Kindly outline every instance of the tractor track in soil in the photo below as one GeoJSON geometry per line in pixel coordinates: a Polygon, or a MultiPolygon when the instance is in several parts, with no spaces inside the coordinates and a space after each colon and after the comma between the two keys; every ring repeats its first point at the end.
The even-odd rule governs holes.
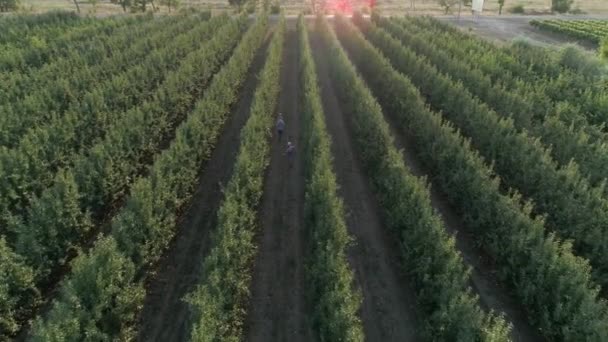
{"type": "Polygon", "coordinates": [[[402,265],[398,250],[397,239],[383,227],[379,209],[358,159],[357,154],[351,139],[347,113],[343,112],[329,78],[327,58],[323,54],[327,49],[318,33],[313,30],[310,37],[321,93],[327,127],[332,139],[332,153],[334,160],[334,168],[340,188],[339,195],[343,198],[347,215],[346,220],[349,233],[355,238],[355,242],[348,252],[349,262],[355,274],[355,280],[363,295],[363,301],[360,313],[367,341],[416,341],[421,339],[418,328],[419,324],[415,292],[402,269],[402,265]]]}
{"type": "Polygon", "coordinates": [[[460,253],[465,264],[471,267],[472,271],[470,281],[471,288],[479,297],[482,308],[499,313],[504,313],[505,319],[513,325],[511,336],[513,342],[544,341],[539,332],[531,326],[523,309],[498,277],[498,272],[490,256],[478,246],[474,233],[467,231],[465,223],[452,205],[448,202],[447,197],[443,192],[432,184],[432,176],[425,172],[425,168],[415,157],[413,147],[415,143],[411,137],[403,135],[395,129],[396,124],[385,112],[385,118],[388,123],[397,148],[401,150],[406,166],[412,174],[418,177],[427,177],[431,185],[430,189],[431,205],[439,216],[444,227],[449,234],[454,237],[457,249],[460,253]]]}
{"type": "Polygon", "coordinates": [[[180,219],[176,236],[156,267],[154,275],[147,279],[144,304],[139,320],[138,341],[185,341],[189,339],[190,327],[190,311],[188,305],[182,300],[185,295],[192,291],[199,282],[204,258],[209,251],[210,235],[214,228],[217,220],[217,211],[223,197],[222,188],[230,179],[240,143],[240,132],[249,116],[251,103],[258,81],[258,75],[264,64],[270,36],[269,34],[255,56],[241,90],[239,99],[233,107],[211,156],[201,169],[199,183],[187,209],[180,219]]]}
{"type": "Polygon", "coordinates": [[[504,313],[506,320],[513,325],[511,338],[514,342],[545,341],[539,331],[531,326],[523,309],[510,291],[498,278],[498,272],[491,258],[477,243],[473,233],[467,230],[465,224],[456,210],[449,202],[446,195],[436,187],[432,186],[432,175],[427,172],[427,168],[421,163],[415,155],[415,142],[412,137],[403,132],[393,118],[393,113],[384,112],[384,117],[388,124],[396,146],[402,153],[406,166],[411,173],[418,177],[427,177],[431,185],[430,190],[431,204],[438,215],[447,232],[454,237],[457,249],[460,253],[466,265],[472,268],[470,286],[479,297],[481,306],[487,310],[492,310],[497,313],[504,313]]]}
{"type": "Polygon", "coordinates": [[[284,154],[287,141],[292,141],[298,149],[301,145],[299,101],[299,57],[298,36],[295,27],[295,20],[287,20],[287,25],[281,72],[281,88],[276,112],[283,114],[286,126],[281,143],[273,130],[270,164],[265,177],[264,190],[259,213],[260,230],[256,238],[258,249],[253,270],[250,301],[245,331],[245,340],[265,342],[270,341],[315,341],[306,300],[305,262],[306,258],[306,234],[304,224],[304,197],[305,191],[302,154],[297,152],[291,168],[284,154]]]}

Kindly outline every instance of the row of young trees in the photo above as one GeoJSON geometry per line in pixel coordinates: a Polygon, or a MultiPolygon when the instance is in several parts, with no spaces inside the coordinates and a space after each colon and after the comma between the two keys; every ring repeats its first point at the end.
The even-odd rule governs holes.
{"type": "MultiPolygon", "coordinates": [[[[197,48],[200,44],[199,38],[210,38],[214,31],[214,27],[224,20],[219,17],[203,24],[197,16],[193,18],[184,18],[158,22],[160,27],[154,26],[141,32],[144,37],[107,62],[121,65],[116,70],[112,65],[107,66],[114,71],[106,80],[102,76],[91,90],[79,95],[71,105],[66,108],[66,113],[59,113],[48,122],[41,123],[41,127],[31,127],[21,139],[19,145],[12,149],[0,149],[0,172],[1,178],[0,209],[4,215],[4,224],[25,215],[31,201],[52,183],[57,170],[72,166],[74,162],[88,153],[87,149],[104,137],[107,132],[111,132],[124,113],[150,99],[165,77],[180,66],[181,59],[197,48]]],[[[89,76],[91,72],[83,71],[89,76]]]]}
{"type": "Polygon", "coordinates": [[[592,24],[592,22],[583,20],[532,20],[530,24],[539,28],[553,32],[558,33],[574,38],[590,42],[597,45],[605,38],[608,36],[608,24],[601,26],[592,24]]]}
{"type": "MultiPolygon", "coordinates": [[[[120,18],[114,17],[100,20],[86,19],[60,24],[52,24],[45,26],[36,26],[30,34],[18,32],[14,34],[21,37],[21,41],[14,41],[3,44],[0,50],[0,71],[7,73],[7,82],[15,74],[28,74],[34,72],[46,64],[70,54],[75,49],[79,49],[80,53],[86,53],[88,49],[93,49],[96,45],[90,44],[89,40],[94,40],[111,34],[116,30],[124,29],[124,27],[140,23],[149,17],[120,18]]],[[[10,33],[11,27],[5,28],[10,33]]],[[[9,84],[2,84],[4,89],[9,84]]],[[[2,98],[6,97],[2,93],[2,98]]]]}
{"type": "MultiPolygon", "coordinates": [[[[356,20],[366,37],[386,55],[388,60],[380,52],[360,38],[354,56],[361,71],[382,104],[385,112],[393,118],[398,130],[415,141],[414,148],[417,156],[430,172],[433,184],[439,187],[461,216],[465,224],[496,263],[499,278],[509,284],[522,307],[527,311],[530,322],[548,339],[559,341],[602,341],[608,338],[608,326],[604,325],[608,317],[608,307],[606,301],[599,298],[599,287],[591,280],[591,269],[587,261],[572,254],[570,242],[562,242],[553,235],[546,232],[543,219],[531,217],[532,204],[522,202],[521,196],[512,190],[506,195],[502,193],[500,181],[472,147],[471,142],[460,134],[451,123],[442,119],[442,115],[429,109],[415,85],[402,74],[393,69],[392,64],[406,72],[405,65],[409,65],[430,79],[436,79],[435,74],[431,73],[398,41],[372,23],[356,20]]],[[[448,92],[450,84],[435,83],[436,87],[430,91],[425,88],[424,94],[448,92]]],[[[490,114],[467,117],[471,121],[495,121],[490,114]]],[[[511,142],[502,142],[501,148],[511,148],[511,142]]],[[[468,113],[468,109],[457,108],[459,112],[468,113]]],[[[350,29],[348,34],[355,35],[354,29],[350,29]]],[[[492,135],[494,130],[487,130],[487,135],[492,135]]]]}
{"type": "MultiPolygon", "coordinates": [[[[128,192],[136,176],[144,172],[163,142],[172,137],[175,127],[191,109],[223,61],[228,58],[247,24],[246,17],[231,21],[226,15],[215,21],[216,26],[206,28],[215,33],[211,39],[201,45],[196,36],[195,48],[186,56],[178,69],[168,75],[150,99],[120,116],[106,135],[85,154],[77,159],[72,167],[60,171],[53,180],[53,185],[34,199],[23,220],[12,222],[16,248],[20,256],[34,271],[36,285],[43,285],[54,278],[49,276],[62,265],[66,265],[76,250],[90,239],[107,217],[108,213],[128,192]]],[[[10,283],[1,285],[12,288],[11,277],[0,279],[10,283]]],[[[31,308],[17,308],[21,310],[31,310],[31,308]]]]}
{"type": "Polygon", "coordinates": [[[283,54],[285,30],[285,20],[282,16],[275,29],[273,38],[270,44],[265,64],[259,76],[259,82],[253,98],[249,118],[241,131],[239,151],[237,155],[233,173],[224,191],[224,198],[218,210],[217,226],[211,238],[211,250],[204,260],[203,272],[200,284],[186,297],[191,309],[193,326],[190,337],[192,341],[240,341],[243,337],[243,328],[251,282],[251,268],[256,253],[255,234],[258,228],[257,217],[257,208],[262,197],[265,169],[269,163],[270,151],[269,135],[274,121],[274,115],[280,89],[280,76],[283,54]]]}
{"type": "MultiPolygon", "coordinates": [[[[195,189],[199,168],[209,156],[215,145],[233,104],[238,100],[238,93],[256,53],[263,41],[267,31],[267,18],[263,15],[246,33],[227,64],[215,75],[209,87],[187,118],[177,129],[176,135],[169,147],[156,158],[148,176],[138,179],[131,191],[129,198],[113,220],[111,234],[100,239],[88,253],[81,255],[74,260],[71,273],[63,283],[59,296],[48,315],[36,321],[32,334],[32,341],[52,341],[79,340],[93,336],[101,340],[131,339],[135,337],[135,318],[143,303],[144,290],[143,283],[149,266],[156,263],[176,232],[177,216],[188,202],[195,189]]],[[[241,22],[246,18],[238,18],[241,22]]]]}
{"type": "MultiPolygon", "coordinates": [[[[402,26],[392,21],[379,19],[382,26],[403,43],[411,47],[418,54],[424,57],[443,73],[462,83],[469,92],[487,104],[501,116],[513,119],[514,124],[520,131],[527,131],[532,135],[541,139],[546,146],[552,146],[551,155],[563,166],[567,165],[572,160],[576,161],[583,175],[589,178],[592,185],[600,186],[606,177],[604,170],[608,169],[608,146],[602,138],[593,139],[590,135],[593,128],[585,124],[573,125],[565,118],[555,114],[559,110],[549,98],[541,99],[545,95],[539,90],[529,87],[523,82],[517,83],[514,89],[508,89],[499,83],[493,84],[489,76],[484,73],[473,65],[451,57],[447,54],[457,47],[459,40],[451,39],[436,39],[437,35],[431,33],[419,32],[413,34],[402,26]]],[[[597,137],[602,137],[603,133],[595,131],[597,137]]]]}
{"type": "MultiPolygon", "coordinates": [[[[432,39],[441,37],[452,40],[459,39],[457,49],[452,49],[451,53],[458,58],[471,63],[476,63],[478,67],[490,76],[494,82],[500,83],[511,89],[525,88],[527,90],[519,94],[524,97],[528,90],[543,96],[536,96],[535,100],[546,106],[550,106],[550,101],[555,102],[557,115],[578,125],[585,126],[586,131],[595,137],[598,127],[603,127],[608,118],[608,95],[605,91],[605,68],[599,63],[594,63],[574,49],[565,49],[556,58],[546,49],[541,49],[522,43],[513,44],[505,48],[499,48],[489,42],[485,42],[446,24],[430,18],[412,18],[398,22],[432,39]],[[423,30],[417,29],[418,26],[431,29],[433,33],[423,30]],[[597,126],[585,125],[588,122],[597,126]],[[526,83],[522,87],[521,82],[526,83]]],[[[608,141],[604,134],[603,141],[608,141]]],[[[452,44],[448,48],[457,47],[452,44]]]]}
{"type": "MultiPolygon", "coordinates": [[[[13,120],[19,123],[18,114],[39,115],[48,118],[53,114],[43,112],[36,114],[35,109],[44,109],[47,103],[56,105],[50,109],[65,107],[74,99],[69,96],[72,87],[80,92],[85,91],[84,86],[88,85],[85,81],[91,76],[101,78],[110,76],[114,70],[124,67],[114,61],[114,54],[117,58],[122,57],[121,53],[116,54],[116,50],[126,50],[137,41],[145,37],[144,33],[146,29],[153,32],[161,29],[163,22],[169,24],[169,20],[158,22],[137,20],[128,25],[113,28],[111,25],[86,28],[93,30],[97,29],[97,33],[91,36],[87,40],[69,39],[58,43],[59,47],[52,50],[63,50],[38,67],[28,63],[25,70],[14,70],[5,74],[5,81],[0,86],[0,109],[7,118],[3,118],[3,127],[11,125],[13,120]],[[132,24],[140,25],[135,29],[132,24]]],[[[2,146],[14,144],[19,138],[18,134],[12,133],[8,128],[3,129],[8,133],[8,137],[3,136],[0,142],[2,146]]]]}
{"type": "MultiPolygon", "coordinates": [[[[394,141],[379,105],[356,71],[332,30],[324,19],[320,19],[317,24],[324,39],[330,65],[332,81],[345,111],[351,113],[351,124],[354,141],[358,149],[362,162],[384,214],[384,222],[399,238],[404,268],[410,274],[417,292],[417,305],[425,315],[422,333],[429,340],[446,340],[507,341],[510,329],[503,318],[484,312],[479,305],[478,298],[472,294],[469,286],[470,271],[455,248],[454,239],[447,234],[439,217],[432,208],[427,184],[407,171],[403,157],[394,145],[394,141]]],[[[364,38],[348,32],[343,18],[336,19],[342,42],[351,49],[359,51],[361,55],[351,54],[352,59],[370,66],[389,65],[376,56],[368,54],[369,49],[357,43],[364,38]]],[[[400,97],[408,94],[402,93],[400,97]]]]}
{"type": "Polygon", "coordinates": [[[306,179],[306,197],[304,206],[305,220],[311,247],[309,265],[307,269],[308,291],[313,303],[313,321],[321,341],[364,341],[363,326],[358,314],[362,301],[360,291],[355,289],[353,272],[348,262],[346,253],[352,239],[347,230],[343,203],[337,192],[338,188],[336,176],[333,170],[331,152],[331,141],[327,131],[314,62],[309,42],[307,23],[301,15],[298,20],[299,45],[300,49],[299,67],[303,125],[302,131],[304,139],[303,150],[306,179]]]}
{"type": "Polygon", "coordinates": [[[398,70],[409,76],[425,95],[429,103],[434,109],[442,111],[446,118],[462,130],[463,134],[471,138],[473,144],[486,159],[492,162],[505,184],[521,193],[535,202],[534,211],[541,215],[547,214],[547,226],[561,237],[571,239],[577,252],[589,259],[593,267],[594,280],[605,288],[608,284],[608,212],[608,202],[603,195],[603,188],[592,188],[586,178],[582,176],[576,163],[571,162],[561,167],[551,158],[550,153],[539,140],[532,137],[525,132],[518,132],[511,119],[504,119],[477,99],[460,83],[456,83],[447,75],[441,73],[423,57],[417,55],[407,46],[403,45],[398,56],[394,54],[388,56],[398,70]]]}

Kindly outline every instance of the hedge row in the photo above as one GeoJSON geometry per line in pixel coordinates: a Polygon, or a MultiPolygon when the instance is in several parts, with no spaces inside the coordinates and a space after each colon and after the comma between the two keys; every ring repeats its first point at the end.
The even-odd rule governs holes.
{"type": "Polygon", "coordinates": [[[572,239],[575,249],[580,255],[589,259],[593,267],[594,280],[607,289],[608,284],[608,202],[603,197],[603,188],[591,188],[589,183],[580,173],[574,161],[561,168],[550,156],[550,152],[543,147],[539,140],[528,136],[526,132],[518,133],[511,119],[502,119],[485,104],[474,98],[461,83],[456,83],[448,76],[442,74],[425,59],[415,53],[381,30],[369,25],[368,36],[386,55],[397,69],[407,75],[425,96],[432,107],[443,112],[444,116],[462,130],[463,134],[471,138],[473,144],[487,160],[492,161],[504,184],[518,190],[525,196],[534,200],[534,211],[539,214],[547,214],[547,227],[557,232],[560,237],[572,239]]]}
{"type": "MultiPolygon", "coordinates": [[[[479,307],[478,298],[472,294],[469,285],[470,271],[455,248],[454,239],[447,234],[439,217],[432,208],[428,187],[425,181],[414,176],[407,170],[402,155],[396,148],[387,123],[384,119],[382,110],[361,78],[357,76],[355,68],[346,55],[334,33],[324,19],[317,22],[326,44],[332,79],[339,99],[345,111],[351,113],[353,136],[362,161],[384,214],[384,223],[399,236],[404,268],[411,274],[417,293],[418,305],[426,315],[425,326],[421,329],[429,340],[440,341],[468,340],[473,341],[507,341],[510,329],[503,319],[483,312],[479,307]]],[[[344,20],[337,17],[339,24],[344,20]]]]}
{"type": "MultiPolygon", "coordinates": [[[[97,61],[88,64],[83,53],[75,53],[76,57],[54,64],[35,74],[34,79],[12,87],[10,92],[16,93],[25,92],[25,97],[9,99],[7,104],[0,109],[3,114],[1,123],[2,131],[1,146],[14,147],[24,139],[23,135],[29,130],[61,120],[66,113],[83,112],[96,114],[96,108],[89,108],[99,104],[102,90],[110,85],[121,86],[128,89],[127,84],[119,84],[134,81],[126,76],[127,70],[140,67],[138,63],[151,54],[159,45],[149,38],[165,39],[170,34],[176,35],[189,30],[200,21],[193,17],[181,21],[174,19],[169,20],[153,21],[127,33],[120,34],[108,44],[96,41],[97,61]],[[67,68],[57,69],[62,64],[67,68]],[[69,68],[64,64],[69,63],[69,68]],[[58,80],[57,75],[62,75],[58,80]]],[[[116,101],[123,102],[130,94],[116,96],[116,101]]],[[[132,91],[137,91],[138,86],[134,85],[132,91]]],[[[158,56],[149,56],[153,59],[158,59],[158,56]]]]}
{"type": "Polygon", "coordinates": [[[112,221],[112,235],[99,240],[89,252],[81,255],[74,260],[71,273],[63,283],[59,296],[47,317],[36,321],[31,337],[33,341],[57,341],[90,339],[103,340],[119,340],[133,338],[135,318],[143,303],[144,290],[142,281],[145,276],[144,270],[150,265],[156,263],[175,234],[178,214],[188,202],[195,189],[200,165],[210,156],[233,104],[237,101],[239,92],[255,55],[262,43],[267,30],[267,17],[261,17],[245,35],[228,62],[215,76],[210,86],[187,119],[177,130],[176,137],[167,150],[163,151],[150,169],[150,175],[137,181],[126,204],[112,221]]]}
{"type": "MultiPolygon", "coordinates": [[[[152,100],[124,114],[116,123],[116,129],[112,131],[86,155],[78,159],[73,168],[60,171],[55,178],[53,186],[45,190],[40,197],[35,198],[25,220],[11,221],[11,229],[16,235],[16,251],[35,272],[35,282],[40,286],[46,286],[45,282],[52,281],[50,275],[68,261],[78,247],[91,239],[95,226],[101,224],[109,209],[125,196],[135,176],[145,171],[146,167],[163,142],[172,136],[175,127],[191,109],[209,81],[224,60],[228,58],[247,24],[247,19],[242,17],[235,21],[224,16],[225,23],[217,31],[215,37],[187,56],[178,70],[167,77],[164,83],[160,86],[152,100]]],[[[11,288],[10,279],[0,278],[0,286],[11,288]]],[[[32,308],[20,308],[28,311],[32,308]]]]}
{"type": "MultiPolygon", "coordinates": [[[[530,322],[535,326],[550,340],[565,341],[605,341],[608,337],[608,306],[604,300],[598,298],[599,287],[591,281],[590,268],[587,261],[572,254],[570,242],[561,242],[552,234],[546,234],[543,219],[531,217],[532,204],[522,204],[522,199],[517,193],[501,194],[500,179],[495,177],[480,155],[472,149],[471,143],[437,113],[429,110],[417,88],[410,80],[393,69],[388,59],[364,40],[360,33],[351,27],[343,36],[358,48],[352,55],[388,114],[392,116],[400,131],[413,138],[416,155],[431,172],[432,180],[445,194],[479,242],[494,260],[498,269],[499,278],[510,284],[519,303],[526,309],[530,322]]],[[[412,64],[404,47],[386,33],[370,24],[365,32],[367,37],[395,60],[412,64]]],[[[426,70],[416,69],[422,72],[430,78],[434,75],[426,70]]],[[[501,145],[504,150],[512,146],[510,142],[501,145]]],[[[482,120],[491,121],[491,116],[483,116],[482,120]]],[[[412,63],[417,69],[423,67],[418,63],[412,63]]],[[[445,86],[434,91],[446,91],[445,86]]]]}
{"type": "Polygon", "coordinates": [[[0,29],[4,33],[0,38],[0,44],[6,44],[23,41],[30,36],[48,28],[73,25],[77,25],[84,21],[76,13],[64,11],[50,11],[37,15],[22,15],[14,14],[10,16],[4,16],[0,18],[0,29]]]}
{"type": "Polygon", "coordinates": [[[171,137],[175,127],[192,108],[197,98],[201,96],[206,86],[220,66],[231,54],[246,26],[245,19],[232,20],[225,16],[214,37],[186,56],[177,71],[170,74],[155,92],[152,99],[124,113],[115,123],[102,140],[91,148],[88,153],[78,157],[73,167],[62,171],[55,177],[54,184],[33,200],[25,219],[16,221],[11,228],[16,236],[16,250],[38,268],[40,278],[45,278],[50,270],[59,264],[70,246],[79,244],[91,228],[90,214],[94,222],[101,218],[117,201],[124,197],[133,181],[133,177],[144,171],[151,158],[166,138],[171,137]]]}
{"type": "MultiPolygon", "coordinates": [[[[142,28],[151,28],[158,24],[173,19],[152,20],[152,16],[146,18],[114,20],[106,22],[102,21],[94,21],[91,27],[84,28],[80,31],[75,32],[69,31],[56,42],[47,47],[59,50],[54,58],[36,68],[31,66],[22,70],[17,70],[6,71],[4,81],[0,86],[0,104],[5,105],[24,97],[34,90],[38,91],[43,88],[41,82],[51,82],[48,77],[55,74],[54,82],[60,74],[60,80],[71,75],[61,75],[61,71],[70,73],[79,68],[86,66],[93,67],[103,59],[109,57],[114,50],[111,46],[120,47],[129,45],[123,45],[125,41],[133,41],[132,35],[137,33],[142,28]],[[86,35],[86,40],[80,41],[76,36],[86,35]]],[[[16,53],[12,50],[6,50],[4,54],[16,53]]],[[[22,56],[13,56],[22,62],[22,56]]]]}
{"type": "MultiPolygon", "coordinates": [[[[55,173],[59,168],[71,166],[74,160],[88,148],[113,129],[113,126],[125,112],[151,98],[154,94],[156,89],[170,73],[179,68],[182,59],[200,46],[200,38],[206,39],[210,38],[223,18],[217,17],[208,22],[192,27],[198,20],[184,20],[185,24],[168,25],[157,32],[149,32],[149,38],[144,38],[124,55],[130,59],[135,59],[138,63],[105,81],[100,80],[96,86],[82,95],[82,100],[77,100],[68,106],[64,115],[56,117],[41,127],[30,129],[14,149],[0,149],[0,211],[5,218],[9,216],[23,217],[31,201],[52,183],[55,173]]],[[[1,217],[0,222],[7,223],[1,217]]],[[[6,233],[3,228],[0,233],[6,233]]]]}
{"type": "Polygon", "coordinates": [[[65,20],[60,20],[26,30],[17,29],[18,24],[9,25],[4,29],[0,30],[3,34],[0,40],[6,42],[0,46],[0,71],[7,73],[17,72],[22,73],[29,73],[34,72],[46,64],[51,63],[57,58],[63,57],[76,48],[82,53],[86,53],[85,46],[90,46],[87,41],[97,35],[105,35],[120,32],[126,28],[131,28],[152,18],[151,16],[145,17],[141,16],[135,18],[115,17],[103,19],[85,18],[69,18],[66,15],[65,20]]]}
{"type": "Polygon", "coordinates": [[[364,341],[363,326],[358,314],[362,301],[361,295],[353,282],[354,276],[346,257],[346,252],[352,240],[347,230],[342,199],[338,196],[336,176],[332,169],[331,144],[325,123],[319,88],[305,20],[301,15],[298,21],[300,45],[300,63],[299,68],[302,92],[301,97],[303,121],[304,153],[306,172],[305,224],[310,234],[309,240],[311,245],[310,263],[307,269],[309,288],[314,307],[313,320],[321,341],[364,341]]]}
{"type": "Polygon", "coordinates": [[[269,137],[280,88],[280,75],[283,53],[285,22],[281,16],[270,45],[266,62],[260,76],[260,80],[254,96],[249,119],[241,131],[241,142],[232,176],[224,191],[225,197],[218,211],[218,222],[211,241],[212,249],[204,261],[203,272],[201,282],[194,291],[187,295],[186,300],[190,304],[192,325],[191,341],[240,341],[243,337],[243,326],[247,308],[251,278],[251,268],[256,252],[254,237],[257,227],[257,210],[263,191],[264,172],[269,162],[270,146],[269,137]]]}
{"type": "MultiPolygon", "coordinates": [[[[402,25],[406,25],[408,30],[414,29],[419,26],[432,28],[432,33],[419,32],[429,40],[440,39],[451,41],[447,46],[452,54],[463,60],[476,64],[496,82],[500,82],[508,88],[516,89],[524,87],[520,93],[524,97],[531,91],[543,94],[534,99],[535,103],[543,100],[542,105],[547,106],[554,102],[556,112],[567,119],[571,117],[575,125],[582,119],[603,128],[608,120],[608,94],[605,90],[605,82],[598,76],[599,72],[594,71],[595,77],[588,77],[587,73],[567,68],[552,69],[551,65],[556,64],[553,59],[541,58],[529,58],[530,53],[522,53],[522,50],[530,52],[532,48],[528,48],[523,44],[516,44],[506,49],[500,49],[489,43],[473,37],[434,19],[418,19],[398,20],[402,25]]],[[[574,59],[568,63],[581,63],[581,56],[574,55],[569,58],[566,54],[565,59],[574,59]]],[[[608,142],[605,136],[603,142],[608,142]]]]}
{"type": "Polygon", "coordinates": [[[531,20],[530,24],[541,29],[556,33],[565,35],[569,37],[590,42],[597,45],[606,37],[608,37],[608,24],[602,28],[583,23],[586,21],[575,20],[577,21],[557,20],[531,20]]]}
{"type": "Polygon", "coordinates": [[[448,55],[446,45],[458,44],[458,40],[443,41],[437,44],[432,43],[420,36],[412,34],[400,26],[387,19],[375,18],[377,23],[418,54],[427,58],[429,62],[441,72],[450,76],[456,81],[461,82],[469,92],[487,104],[499,114],[504,117],[512,118],[515,126],[522,131],[529,131],[532,135],[540,138],[546,146],[552,146],[551,155],[562,165],[566,165],[572,160],[576,161],[580,168],[582,173],[590,179],[592,185],[598,186],[607,178],[604,170],[608,170],[608,145],[600,140],[593,141],[587,133],[589,127],[583,127],[571,125],[554,113],[555,107],[546,101],[538,100],[542,95],[531,89],[510,90],[499,84],[492,84],[492,79],[473,65],[458,59],[452,58],[448,55]]]}

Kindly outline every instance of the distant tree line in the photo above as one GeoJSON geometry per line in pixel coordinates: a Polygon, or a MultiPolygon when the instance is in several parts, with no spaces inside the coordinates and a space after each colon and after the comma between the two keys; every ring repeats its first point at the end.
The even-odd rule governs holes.
{"type": "Polygon", "coordinates": [[[6,12],[13,11],[17,9],[19,4],[19,0],[0,0],[0,12],[6,12]]]}

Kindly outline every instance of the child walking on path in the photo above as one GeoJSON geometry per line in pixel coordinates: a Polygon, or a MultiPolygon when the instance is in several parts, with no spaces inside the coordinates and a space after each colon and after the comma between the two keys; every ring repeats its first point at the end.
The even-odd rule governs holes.
{"type": "Polygon", "coordinates": [[[287,145],[286,155],[287,155],[289,166],[289,168],[292,168],[295,155],[295,145],[290,142],[288,142],[287,145]]]}

